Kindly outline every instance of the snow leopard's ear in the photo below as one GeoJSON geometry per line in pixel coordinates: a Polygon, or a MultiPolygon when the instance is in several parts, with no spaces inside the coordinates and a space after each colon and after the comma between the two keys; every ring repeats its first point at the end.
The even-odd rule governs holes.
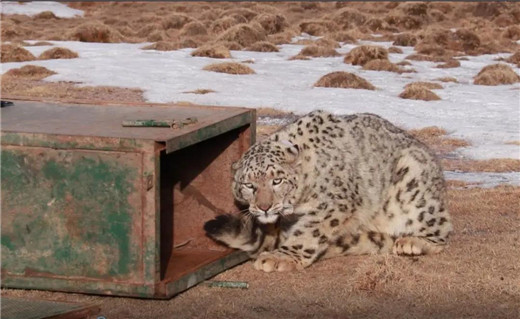
{"type": "Polygon", "coordinates": [[[288,141],[281,141],[281,142],[284,146],[285,158],[287,163],[292,163],[296,162],[298,158],[300,153],[300,149],[299,146],[288,141]]]}

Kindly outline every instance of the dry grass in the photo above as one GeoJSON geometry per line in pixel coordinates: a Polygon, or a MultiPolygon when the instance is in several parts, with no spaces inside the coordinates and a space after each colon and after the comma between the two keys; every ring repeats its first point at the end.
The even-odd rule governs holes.
{"type": "Polygon", "coordinates": [[[45,51],[37,58],[41,60],[56,59],[69,59],[78,58],[78,54],[75,52],[69,49],[60,47],[56,47],[45,51]]]}
{"type": "Polygon", "coordinates": [[[349,32],[343,31],[339,31],[341,32],[336,32],[331,34],[330,36],[333,40],[341,42],[350,44],[355,43],[357,42],[356,38],[349,32]]]}
{"type": "Polygon", "coordinates": [[[73,30],[69,36],[70,40],[85,42],[117,43],[123,41],[123,36],[114,28],[98,22],[87,22],[77,27],[73,30]]]}
{"type": "Polygon", "coordinates": [[[194,36],[207,35],[208,33],[206,27],[201,22],[197,21],[193,21],[184,25],[181,30],[180,33],[181,36],[194,36]]]}
{"type": "Polygon", "coordinates": [[[233,17],[224,17],[213,21],[210,27],[213,33],[218,34],[238,24],[248,22],[245,18],[241,21],[239,21],[233,17]]]}
{"type": "Polygon", "coordinates": [[[352,8],[343,8],[338,11],[333,15],[332,20],[344,30],[348,29],[354,26],[360,26],[364,24],[367,20],[367,16],[363,13],[356,9],[352,8]]]}
{"type": "Polygon", "coordinates": [[[354,65],[363,65],[372,60],[381,59],[388,59],[388,51],[384,47],[368,45],[362,45],[364,46],[359,46],[353,49],[345,56],[344,61],[346,63],[350,63],[354,65]]]}
{"type": "Polygon", "coordinates": [[[219,36],[218,41],[230,41],[239,43],[242,46],[246,47],[256,42],[261,41],[267,40],[265,33],[261,32],[255,28],[247,24],[239,24],[230,28],[223,33],[219,36]]]}
{"type": "Polygon", "coordinates": [[[32,65],[25,65],[24,67],[12,69],[6,72],[3,76],[8,77],[22,78],[36,80],[40,80],[51,75],[56,74],[56,73],[44,67],[32,65]]]}
{"type": "Polygon", "coordinates": [[[195,50],[190,54],[193,56],[203,57],[218,58],[231,58],[230,50],[223,45],[219,43],[214,43],[216,44],[207,44],[200,47],[195,50]]]}
{"type": "Polygon", "coordinates": [[[161,24],[164,29],[180,29],[185,25],[193,21],[193,18],[188,16],[189,15],[181,14],[173,14],[169,16],[162,19],[161,24]]]}
{"type": "Polygon", "coordinates": [[[49,46],[53,45],[53,43],[46,41],[38,41],[32,44],[26,43],[22,45],[26,46],[49,46]]]}
{"type": "Polygon", "coordinates": [[[300,31],[308,34],[316,36],[320,36],[324,35],[328,33],[337,31],[337,25],[331,21],[325,20],[305,20],[299,24],[300,31]]]}
{"type": "Polygon", "coordinates": [[[508,141],[510,142],[506,142],[505,144],[510,145],[520,145],[520,141],[508,141]]]}
{"type": "Polygon", "coordinates": [[[13,45],[9,44],[1,44],[1,62],[3,63],[12,62],[16,62],[31,61],[37,58],[27,50],[20,46],[13,45]]]}
{"type": "Polygon", "coordinates": [[[223,46],[229,50],[242,50],[243,48],[244,47],[237,42],[235,41],[219,41],[215,43],[223,46]]]}
{"type": "Polygon", "coordinates": [[[520,160],[516,159],[501,159],[479,160],[466,160],[442,159],[442,165],[445,170],[452,170],[450,171],[458,170],[466,172],[494,172],[498,173],[509,172],[520,172],[520,160]]]}
{"type": "Polygon", "coordinates": [[[447,132],[443,129],[439,127],[433,126],[431,127],[427,127],[420,129],[418,129],[407,131],[412,135],[431,148],[435,152],[439,155],[446,154],[452,152],[458,148],[465,147],[470,145],[467,141],[455,138],[451,138],[446,136],[447,132]]]}
{"type": "Polygon", "coordinates": [[[393,72],[397,73],[412,72],[411,70],[406,70],[395,64],[386,59],[377,59],[375,60],[371,60],[367,62],[367,63],[363,65],[363,69],[366,70],[384,71],[393,72]]]}
{"type": "Polygon", "coordinates": [[[202,95],[210,93],[212,93],[216,92],[216,91],[209,89],[196,89],[198,90],[190,91],[182,92],[184,93],[197,94],[202,95]]]}
{"type": "Polygon", "coordinates": [[[265,52],[279,52],[278,48],[273,44],[271,42],[265,41],[259,41],[249,46],[245,49],[246,51],[265,52]]]}
{"type": "Polygon", "coordinates": [[[258,22],[262,27],[267,35],[275,34],[284,31],[288,26],[287,20],[285,16],[281,14],[276,14],[264,13],[255,17],[253,21],[258,22]]]}
{"type": "Polygon", "coordinates": [[[406,56],[405,59],[417,61],[422,61],[441,62],[445,62],[452,58],[451,57],[441,56],[434,56],[422,54],[413,54],[406,56]]]}
{"type": "Polygon", "coordinates": [[[203,68],[203,70],[221,73],[224,73],[238,75],[253,74],[255,73],[253,69],[252,69],[248,66],[240,63],[232,62],[223,62],[225,63],[212,64],[208,65],[203,68]]]}
{"type": "Polygon", "coordinates": [[[444,82],[448,82],[459,83],[457,79],[453,77],[443,77],[435,79],[438,81],[444,82]]]}
{"type": "Polygon", "coordinates": [[[416,87],[416,88],[419,87],[431,90],[434,89],[443,89],[442,85],[441,85],[437,83],[421,81],[416,81],[418,82],[414,82],[408,83],[405,87],[405,88],[416,87]]]}
{"type": "Polygon", "coordinates": [[[132,89],[113,87],[106,87],[102,86],[98,87],[76,87],[73,83],[61,82],[47,82],[24,78],[10,78],[9,81],[2,81],[1,93],[4,98],[9,98],[9,96],[22,97],[31,99],[60,100],[71,100],[84,101],[88,103],[93,103],[97,101],[136,102],[145,102],[142,91],[137,89],[132,89]]]}
{"type": "Polygon", "coordinates": [[[388,47],[388,52],[391,53],[396,53],[401,54],[403,53],[402,49],[401,49],[397,47],[393,46],[389,48],[388,47]]]}
{"type": "Polygon", "coordinates": [[[488,65],[481,70],[474,79],[474,84],[481,85],[495,86],[496,85],[511,84],[515,83],[520,82],[520,76],[512,70],[512,68],[508,65],[499,63],[499,64],[488,65]]]}
{"type": "Polygon", "coordinates": [[[430,101],[440,100],[440,97],[436,94],[428,89],[420,86],[410,86],[412,87],[405,88],[405,90],[400,94],[399,95],[400,98],[417,100],[430,101]]]}
{"type": "Polygon", "coordinates": [[[341,88],[364,89],[371,90],[375,90],[375,87],[365,79],[352,73],[344,72],[332,72],[320,78],[314,85],[316,87],[341,88]]]}
{"type": "Polygon", "coordinates": [[[177,43],[170,42],[164,41],[159,41],[155,43],[141,48],[143,50],[149,50],[168,51],[172,51],[181,48],[181,46],[177,43]]]}
{"type": "Polygon", "coordinates": [[[453,68],[460,67],[460,65],[461,65],[459,61],[454,59],[451,59],[446,62],[447,63],[440,64],[435,67],[440,68],[453,68]]]}
{"type": "Polygon", "coordinates": [[[520,67],[520,51],[517,51],[504,61],[518,65],[516,66],[519,67],[520,67]]]}
{"type": "Polygon", "coordinates": [[[327,37],[323,37],[313,42],[313,44],[317,45],[317,46],[333,48],[339,48],[342,46],[335,40],[327,37]]]}
{"type": "Polygon", "coordinates": [[[244,281],[249,283],[248,290],[211,288],[199,285],[169,300],[151,300],[26,290],[3,289],[1,294],[6,297],[23,297],[33,299],[51,299],[74,302],[99,304],[101,308],[100,314],[108,318],[155,318],[166,317],[173,313],[185,318],[213,317],[217,318],[456,318],[494,319],[499,318],[516,318],[520,304],[520,288],[518,284],[519,265],[513,261],[520,259],[517,224],[520,222],[517,209],[520,205],[520,188],[501,187],[493,189],[450,189],[447,198],[447,207],[453,218],[455,230],[445,251],[437,255],[409,258],[390,255],[350,256],[323,260],[300,272],[266,274],[253,269],[252,262],[247,262],[217,275],[213,280],[234,281],[244,281]]]}
{"type": "Polygon", "coordinates": [[[321,46],[312,44],[314,45],[310,45],[303,48],[298,55],[310,57],[332,57],[341,55],[334,49],[334,48],[321,46]]]}

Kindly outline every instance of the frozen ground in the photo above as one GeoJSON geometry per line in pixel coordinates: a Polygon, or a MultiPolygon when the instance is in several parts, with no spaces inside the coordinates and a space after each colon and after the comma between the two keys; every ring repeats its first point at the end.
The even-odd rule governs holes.
{"type": "Polygon", "coordinates": [[[32,16],[40,13],[45,11],[49,11],[53,12],[55,16],[62,18],[71,18],[75,16],[83,16],[84,12],[81,10],[74,9],[69,7],[65,4],[57,2],[44,1],[32,2],[21,3],[12,1],[13,2],[6,2],[2,1],[0,5],[2,14],[19,14],[32,16]]]}

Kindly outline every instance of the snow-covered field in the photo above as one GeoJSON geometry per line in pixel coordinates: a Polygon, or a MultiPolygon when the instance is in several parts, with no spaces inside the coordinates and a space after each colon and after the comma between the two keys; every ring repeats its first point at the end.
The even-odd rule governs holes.
{"type": "Polygon", "coordinates": [[[4,14],[20,14],[32,16],[40,13],[46,11],[50,11],[54,13],[54,15],[60,18],[71,18],[75,16],[83,16],[84,11],[71,8],[64,4],[58,2],[44,1],[31,2],[21,3],[12,1],[14,2],[3,2],[0,4],[1,8],[1,12],[4,14]]]}
{"type": "MultiPolygon", "coordinates": [[[[2,64],[2,73],[28,64],[43,66],[57,73],[44,81],[71,81],[87,86],[113,86],[143,89],[145,100],[152,102],[178,102],[183,101],[206,105],[253,107],[266,107],[303,114],[316,109],[324,109],[337,114],[345,114],[357,112],[370,112],[378,114],[407,129],[438,126],[447,130],[450,136],[470,141],[471,146],[459,150],[456,156],[474,159],[507,158],[520,159],[520,146],[508,143],[520,140],[520,84],[493,86],[473,85],[473,77],[485,66],[496,62],[496,58],[506,58],[511,54],[468,56],[461,60],[461,67],[446,69],[435,68],[436,63],[430,62],[409,61],[417,72],[400,74],[381,71],[366,71],[357,66],[343,63],[343,57],[315,58],[307,61],[299,60],[287,60],[303,49],[302,45],[291,44],[279,46],[280,52],[266,53],[243,51],[232,51],[232,59],[215,59],[191,56],[192,48],[172,51],[141,50],[146,44],[111,44],[53,41],[53,46],[66,47],[78,53],[79,59],[33,61],[2,64]],[[332,88],[314,88],[313,84],[322,76],[332,71],[344,71],[353,72],[363,77],[377,87],[376,91],[332,88]],[[406,100],[397,97],[407,83],[418,81],[434,81],[441,77],[455,77],[459,83],[441,83],[445,89],[434,90],[441,97],[441,101],[427,101],[406,100]],[[203,67],[211,63],[230,61],[238,62],[247,60],[255,62],[249,65],[257,74],[247,75],[233,75],[203,71],[203,67]],[[217,92],[202,95],[185,92],[208,88],[217,92]]],[[[391,62],[399,62],[414,51],[412,47],[401,47],[403,54],[390,53],[391,62]]],[[[25,47],[36,56],[52,46],[25,47]]],[[[520,185],[520,175],[510,174],[504,179],[520,185]]],[[[344,44],[337,52],[346,53],[357,45],[344,44]]],[[[373,44],[389,47],[391,42],[363,42],[359,44],[373,44]]],[[[2,10],[5,14],[8,7],[4,2],[2,10]]],[[[489,181],[492,177],[486,176],[484,180],[489,181]]]]}

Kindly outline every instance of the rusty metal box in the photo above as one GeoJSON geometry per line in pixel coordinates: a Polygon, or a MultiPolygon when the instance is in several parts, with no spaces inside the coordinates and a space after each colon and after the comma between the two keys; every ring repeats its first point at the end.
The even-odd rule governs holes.
{"type": "Polygon", "coordinates": [[[230,189],[231,174],[230,167],[255,140],[255,111],[246,109],[164,105],[85,105],[16,101],[14,105],[1,109],[1,261],[2,287],[51,290],[155,298],[168,298],[246,259],[245,255],[217,245],[206,237],[202,228],[204,222],[218,214],[237,210],[230,189]],[[176,129],[164,128],[121,127],[122,120],[149,119],[182,119],[195,116],[199,122],[176,129]]]}

